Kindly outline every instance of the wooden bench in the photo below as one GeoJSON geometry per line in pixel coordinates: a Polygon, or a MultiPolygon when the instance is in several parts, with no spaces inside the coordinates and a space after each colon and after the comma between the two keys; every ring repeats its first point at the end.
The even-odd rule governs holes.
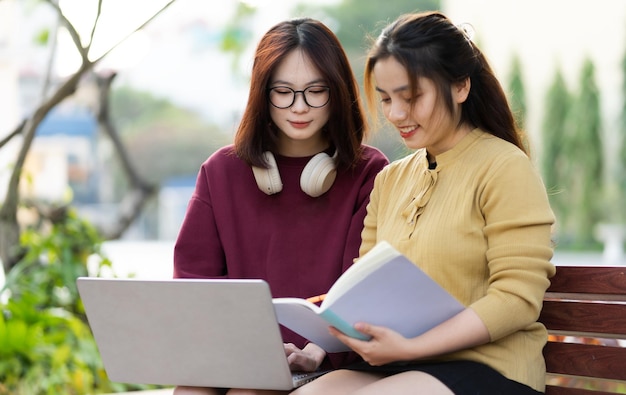
{"type": "MultiPolygon", "coordinates": [[[[626,339],[626,267],[600,266],[557,266],[557,271],[546,294],[540,320],[548,328],[550,340],[544,349],[547,371],[547,380],[546,395],[609,395],[618,393],[626,394],[626,348],[618,346],[617,341],[626,339]]],[[[170,390],[163,390],[163,395],[171,393],[170,390]]]]}
{"type": "Polygon", "coordinates": [[[540,320],[548,328],[550,339],[544,350],[547,370],[546,395],[603,395],[619,393],[626,394],[626,347],[626,303],[626,267],[608,266],[557,266],[557,271],[546,294],[540,320]]]}

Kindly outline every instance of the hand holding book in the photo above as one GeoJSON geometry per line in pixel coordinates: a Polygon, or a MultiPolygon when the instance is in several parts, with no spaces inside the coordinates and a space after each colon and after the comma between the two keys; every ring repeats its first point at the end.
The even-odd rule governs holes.
{"type": "Polygon", "coordinates": [[[362,257],[339,278],[324,297],[319,306],[308,300],[296,298],[274,298],[274,306],[279,323],[308,339],[328,352],[348,351],[348,347],[329,333],[328,327],[333,326],[351,337],[367,340],[369,338],[354,328],[355,322],[362,322],[391,328],[406,337],[415,337],[457,314],[465,308],[459,302],[407,258],[395,249],[389,243],[382,241],[362,257]]]}

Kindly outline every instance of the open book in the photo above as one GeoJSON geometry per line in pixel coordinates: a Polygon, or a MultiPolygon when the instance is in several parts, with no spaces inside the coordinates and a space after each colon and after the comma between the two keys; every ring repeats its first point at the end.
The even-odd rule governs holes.
{"type": "Polygon", "coordinates": [[[388,242],[382,241],[356,262],[334,283],[319,306],[307,300],[298,298],[274,298],[273,302],[278,322],[329,352],[346,351],[350,349],[329,333],[328,327],[333,326],[349,336],[366,340],[366,336],[352,327],[358,321],[388,327],[407,337],[414,337],[425,332],[462,311],[465,307],[406,257],[391,246],[388,242]]]}

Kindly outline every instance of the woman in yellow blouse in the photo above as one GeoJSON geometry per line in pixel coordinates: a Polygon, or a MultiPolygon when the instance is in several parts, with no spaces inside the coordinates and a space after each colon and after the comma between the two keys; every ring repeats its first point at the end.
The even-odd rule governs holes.
{"type": "Polygon", "coordinates": [[[360,255],[366,254],[378,241],[386,240],[407,256],[467,307],[460,314],[416,338],[405,338],[390,329],[363,323],[356,324],[355,328],[373,337],[369,342],[350,338],[331,327],[331,332],[362,356],[366,362],[332,372],[297,390],[295,394],[538,394],[544,390],[545,368],[542,351],[547,338],[546,328],[537,321],[545,291],[553,274],[551,231],[554,219],[541,178],[530,160],[502,88],[484,56],[463,30],[439,12],[403,15],[384,29],[370,52],[366,63],[365,82],[370,108],[379,98],[385,118],[394,125],[408,147],[415,150],[413,154],[388,166],[377,176],[365,220],[360,255]]]}

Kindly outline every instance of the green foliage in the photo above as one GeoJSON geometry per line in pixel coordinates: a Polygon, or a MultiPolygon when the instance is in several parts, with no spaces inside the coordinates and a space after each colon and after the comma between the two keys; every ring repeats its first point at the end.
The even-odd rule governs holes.
{"type": "MultiPolygon", "coordinates": [[[[121,87],[114,90],[111,97],[111,111],[127,149],[132,152],[134,164],[143,178],[151,183],[160,184],[170,177],[196,175],[200,165],[211,153],[232,141],[231,135],[220,130],[203,119],[197,114],[177,106],[170,101],[158,98],[150,94],[134,90],[128,87],[121,87]]],[[[125,190],[121,184],[121,169],[115,179],[120,180],[115,189],[121,191],[125,190]]]]}
{"type": "Polygon", "coordinates": [[[43,46],[47,45],[50,38],[50,30],[46,28],[39,31],[34,38],[34,42],[38,45],[43,46]]]}
{"type": "Polygon", "coordinates": [[[322,20],[327,16],[336,22],[336,26],[329,25],[337,35],[348,54],[354,54],[362,60],[364,52],[369,46],[369,38],[377,36],[382,28],[402,14],[419,11],[435,10],[440,9],[440,0],[395,0],[382,3],[378,0],[344,0],[336,5],[331,5],[323,7],[310,5],[302,5],[297,10],[298,14],[315,16],[322,20]]]}
{"type": "Polygon", "coordinates": [[[617,189],[616,204],[615,208],[619,217],[617,218],[622,224],[626,223],[626,208],[624,204],[626,200],[626,50],[621,62],[622,72],[622,80],[621,91],[622,107],[620,116],[619,131],[619,136],[620,142],[618,153],[618,165],[616,173],[617,179],[617,189]]]}
{"type": "Polygon", "coordinates": [[[525,119],[527,111],[526,104],[526,96],[523,77],[521,61],[518,55],[515,55],[512,60],[511,70],[510,72],[508,90],[508,97],[516,122],[521,129],[525,129],[525,119]]]}
{"type": "Polygon", "coordinates": [[[38,307],[37,295],[27,294],[20,298],[12,299],[3,307],[0,316],[0,383],[0,394],[74,394],[85,394],[92,393],[94,388],[101,388],[106,391],[110,391],[114,388],[109,384],[99,358],[97,349],[89,328],[84,321],[63,309],[38,307]]]}
{"type": "Polygon", "coordinates": [[[222,51],[235,53],[237,55],[241,54],[245,49],[249,40],[251,39],[252,33],[249,27],[250,18],[255,15],[255,9],[251,6],[244,2],[238,2],[234,18],[229,22],[225,29],[220,47],[222,51]]]}
{"type": "Polygon", "coordinates": [[[175,113],[175,109],[170,101],[156,97],[149,93],[134,90],[129,87],[124,86],[114,89],[111,93],[111,107],[112,117],[115,121],[116,126],[122,130],[124,135],[131,136],[135,133],[137,133],[135,127],[139,130],[151,124],[155,115],[161,115],[166,118],[175,113]]]}
{"type": "Polygon", "coordinates": [[[6,283],[0,294],[0,318],[0,395],[26,395],[87,394],[124,391],[134,389],[148,388],[150,386],[132,386],[109,381],[103,368],[98,350],[86,320],[84,309],[76,287],[76,278],[88,274],[88,257],[93,256],[97,257],[97,272],[110,265],[110,261],[100,253],[101,238],[95,229],[87,222],[81,219],[71,209],[51,223],[47,230],[26,229],[21,236],[21,247],[25,252],[21,260],[6,276],[6,283]]]}
{"type": "Polygon", "coordinates": [[[595,226],[607,218],[603,217],[604,196],[604,158],[601,137],[601,122],[599,92],[595,82],[595,68],[591,60],[587,59],[584,63],[580,77],[579,92],[574,99],[566,117],[564,128],[565,132],[562,141],[562,163],[566,164],[560,179],[560,184],[567,199],[567,208],[561,219],[561,231],[567,242],[579,247],[591,247],[597,244],[594,234],[595,226]]]}
{"type": "Polygon", "coordinates": [[[565,153],[563,144],[566,133],[566,121],[572,100],[561,71],[557,69],[553,82],[547,93],[545,100],[545,115],[542,125],[542,165],[543,177],[548,193],[551,205],[557,218],[557,229],[561,228],[561,221],[565,219],[568,213],[570,195],[564,192],[568,175],[570,160],[565,153]]]}
{"type": "MultiPolygon", "coordinates": [[[[26,298],[37,308],[61,308],[75,315],[83,315],[83,311],[75,281],[77,277],[88,275],[87,260],[92,254],[99,254],[101,241],[96,229],[87,222],[79,218],[73,210],[68,210],[62,221],[52,224],[49,232],[42,234],[41,230],[33,228],[27,229],[21,233],[21,245],[25,252],[24,257],[18,263],[7,275],[5,288],[10,292],[12,299],[17,300],[26,298]]],[[[103,257],[99,267],[110,266],[110,261],[103,257]]]]}
{"type": "Polygon", "coordinates": [[[233,55],[232,64],[233,71],[237,70],[242,55],[249,43],[253,35],[250,27],[252,23],[252,17],[255,15],[256,9],[245,2],[238,2],[234,17],[229,22],[225,28],[220,45],[220,49],[226,53],[230,53],[233,55]]]}
{"type": "Polygon", "coordinates": [[[572,213],[575,219],[575,228],[578,241],[585,243],[593,243],[595,238],[593,234],[595,225],[607,219],[603,215],[603,185],[604,157],[601,136],[601,120],[599,91],[595,81],[595,67],[591,60],[587,59],[583,65],[580,83],[580,93],[572,108],[571,127],[573,134],[567,149],[573,168],[570,181],[575,196],[572,213]]]}
{"type": "Polygon", "coordinates": [[[560,248],[579,250],[599,248],[599,243],[595,235],[596,226],[600,223],[609,221],[614,208],[608,204],[607,187],[604,177],[605,166],[604,153],[601,135],[602,126],[601,122],[599,90],[595,82],[595,67],[590,59],[586,59],[580,74],[579,90],[576,95],[569,93],[560,70],[556,72],[553,83],[546,96],[545,116],[542,124],[543,146],[542,167],[544,180],[557,221],[557,233],[560,248]]]}

